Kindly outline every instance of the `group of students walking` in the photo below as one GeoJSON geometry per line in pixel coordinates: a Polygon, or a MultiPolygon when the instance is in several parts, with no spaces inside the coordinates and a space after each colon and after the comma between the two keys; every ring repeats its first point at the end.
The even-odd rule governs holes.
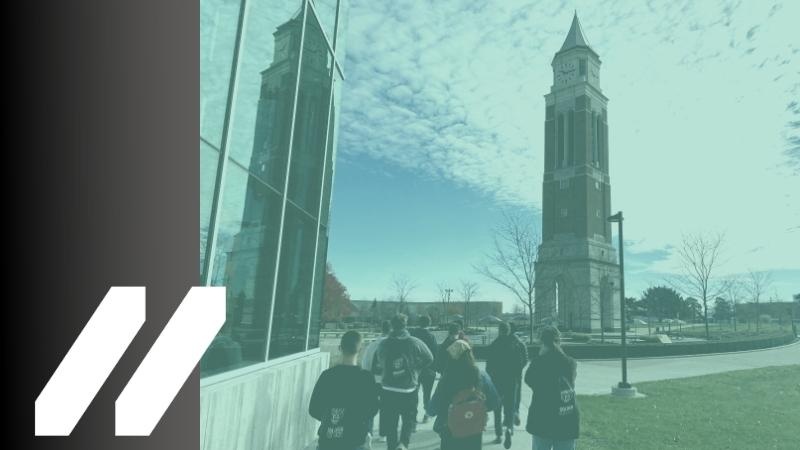
{"type": "Polygon", "coordinates": [[[385,440],[387,450],[408,450],[417,422],[420,386],[423,393],[423,423],[434,417],[433,429],[441,438],[441,450],[480,450],[489,412],[494,414],[495,443],[510,449],[515,426],[521,425],[519,410],[523,369],[528,365],[523,381],[534,391],[525,429],[533,435],[532,449],[574,450],[579,431],[579,419],[574,390],[576,363],[561,350],[559,331],[547,326],[540,331],[541,349],[528,363],[527,349],[506,323],[499,324],[499,336],[487,349],[486,371],[479,370],[471,347],[458,323],[449,324],[447,337],[440,345],[428,328],[431,319],[422,315],[418,328],[408,331],[406,315],[399,314],[383,324],[383,334],[364,349],[362,359],[358,361],[363,339],[358,331],[347,331],[341,338],[342,363],[323,372],[313,390],[309,407],[310,415],[321,422],[318,432],[318,450],[367,450],[375,448],[373,442],[385,440]],[[377,436],[372,439],[377,415],[377,436]],[[437,373],[441,376],[434,392],[437,373]]]}

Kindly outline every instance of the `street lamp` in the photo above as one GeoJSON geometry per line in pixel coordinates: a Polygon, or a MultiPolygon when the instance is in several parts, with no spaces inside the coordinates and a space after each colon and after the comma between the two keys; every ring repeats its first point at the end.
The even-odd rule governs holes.
{"type": "Polygon", "coordinates": [[[627,397],[631,397],[636,395],[636,389],[629,384],[627,380],[627,360],[626,337],[626,314],[625,301],[624,278],[624,263],[623,240],[623,215],[621,211],[607,218],[608,222],[614,223],[618,223],[618,228],[620,275],[620,310],[621,332],[621,355],[622,381],[616,387],[612,387],[612,394],[627,397]]]}

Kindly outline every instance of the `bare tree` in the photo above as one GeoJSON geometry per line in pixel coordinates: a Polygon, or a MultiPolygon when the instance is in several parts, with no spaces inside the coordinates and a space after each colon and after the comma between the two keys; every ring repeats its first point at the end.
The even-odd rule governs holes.
{"type": "Polygon", "coordinates": [[[462,298],[464,302],[464,322],[465,330],[468,329],[470,316],[469,306],[472,299],[478,292],[478,284],[474,282],[466,281],[461,281],[460,293],[462,298]]]}
{"type": "Polygon", "coordinates": [[[733,277],[735,278],[729,278],[726,291],[731,304],[731,313],[733,321],[734,331],[737,331],[737,312],[738,304],[743,297],[743,283],[741,279],[733,277]]]}
{"type": "Polygon", "coordinates": [[[720,255],[724,241],[724,234],[717,233],[710,235],[702,234],[684,235],[678,251],[682,272],[669,281],[672,287],[688,296],[699,298],[702,302],[706,335],[707,340],[710,336],[708,317],[708,299],[714,299],[725,291],[727,287],[727,280],[718,277],[716,273],[718,268],[720,255]]]}
{"type": "Polygon", "coordinates": [[[453,289],[448,287],[449,284],[442,282],[437,283],[437,288],[442,304],[443,311],[442,318],[442,324],[447,321],[448,309],[451,300],[450,299],[453,289]]]}
{"type": "Polygon", "coordinates": [[[749,269],[747,278],[744,284],[744,288],[751,302],[755,304],[756,316],[756,327],[757,333],[760,329],[760,323],[761,319],[760,310],[760,301],[762,296],[765,295],[772,282],[771,277],[771,273],[766,271],[758,272],[749,269]]]}
{"type": "Polygon", "coordinates": [[[406,303],[411,292],[416,288],[416,284],[411,281],[406,275],[395,275],[393,278],[392,283],[397,300],[399,303],[398,311],[402,313],[406,311],[406,303]]]}
{"type": "Polygon", "coordinates": [[[517,213],[504,213],[504,219],[500,226],[494,229],[493,248],[491,252],[485,255],[485,261],[474,267],[477,272],[492,281],[510,290],[513,294],[527,309],[529,317],[530,338],[533,338],[534,315],[535,277],[534,267],[538,259],[538,248],[541,241],[540,237],[535,231],[533,225],[517,213]]]}

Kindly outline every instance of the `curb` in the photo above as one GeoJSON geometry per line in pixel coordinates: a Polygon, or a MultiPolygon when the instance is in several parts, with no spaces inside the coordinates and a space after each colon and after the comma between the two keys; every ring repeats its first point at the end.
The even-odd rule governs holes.
{"type": "MultiPolygon", "coordinates": [[[[746,350],[727,352],[708,353],[702,354],[680,355],[659,356],[645,357],[627,357],[626,360],[638,360],[661,359],[691,358],[698,357],[729,355],[767,351],[781,349],[798,345],[800,345],[800,339],[797,339],[793,342],[788,344],[760,349],[746,350]]],[[[616,358],[590,358],[576,359],[576,361],[620,361],[620,357],[616,358]]]]}

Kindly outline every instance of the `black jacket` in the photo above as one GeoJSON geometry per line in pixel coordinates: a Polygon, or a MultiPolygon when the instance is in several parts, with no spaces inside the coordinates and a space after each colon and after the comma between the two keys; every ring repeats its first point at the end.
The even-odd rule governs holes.
{"type": "MultiPolygon", "coordinates": [[[[421,340],[428,348],[433,356],[435,360],[437,354],[438,348],[435,337],[428,329],[419,327],[410,330],[411,336],[415,337],[421,340]]],[[[425,372],[433,373],[433,364],[422,370],[425,372]]]]}
{"type": "Polygon", "coordinates": [[[521,373],[528,361],[527,350],[525,346],[516,335],[511,334],[506,336],[501,336],[494,340],[488,348],[487,355],[486,371],[491,377],[496,386],[500,389],[506,386],[514,386],[518,381],[521,373]]]}
{"type": "Polygon", "coordinates": [[[379,409],[379,388],[370,372],[355,366],[339,365],[324,371],[314,387],[309,406],[310,415],[321,422],[318,432],[320,449],[356,448],[365,442],[366,435],[370,430],[372,419],[379,409]]]}
{"type": "Polygon", "coordinates": [[[530,386],[533,392],[526,428],[529,433],[543,438],[560,440],[577,439],[579,434],[579,409],[575,404],[574,414],[559,416],[558,410],[561,403],[561,378],[564,377],[574,388],[574,381],[576,377],[576,363],[572,358],[555,351],[551,351],[533,358],[525,375],[525,383],[530,386]]]}

